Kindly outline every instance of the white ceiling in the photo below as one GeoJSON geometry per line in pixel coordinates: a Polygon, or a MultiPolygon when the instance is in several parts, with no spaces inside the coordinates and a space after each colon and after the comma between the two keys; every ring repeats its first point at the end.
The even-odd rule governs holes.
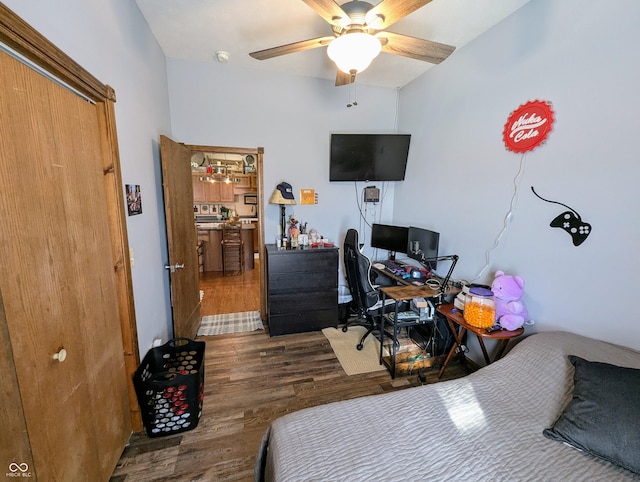
{"type": "MultiPolygon", "coordinates": [[[[281,45],[332,34],[329,24],[300,0],[135,0],[167,57],[204,62],[217,62],[215,52],[221,50],[231,54],[227,65],[252,69],[260,69],[289,74],[335,80],[336,68],[327,56],[325,47],[299,52],[261,61],[250,57],[248,53],[281,45]]],[[[458,49],[478,36],[528,2],[530,0],[434,0],[391,26],[390,31],[439,42],[454,46],[458,49]]],[[[357,83],[394,88],[403,86],[435,65],[385,53],[381,53],[366,71],[358,74],[357,83]]],[[[367,0],[372,4],[378,4],[378,0],[367,0]]],[[[347,2],[338,0],[339,5],[347,2]]]]}

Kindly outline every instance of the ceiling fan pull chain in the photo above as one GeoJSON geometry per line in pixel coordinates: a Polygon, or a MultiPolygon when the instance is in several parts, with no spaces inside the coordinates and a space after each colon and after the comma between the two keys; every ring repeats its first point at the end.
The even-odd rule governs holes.
{"type": "Polygon", "coordinates": [[[349,85],[349,100],[347,106],[349,108],[353,106],[357,106],[358,105],[357,100],[357,87],[354,80],[354,82],[350,84],[349,85]],[[353,85],[354,93],[354,99],[352,103],[351,99],[352,87],[353,85]]]}

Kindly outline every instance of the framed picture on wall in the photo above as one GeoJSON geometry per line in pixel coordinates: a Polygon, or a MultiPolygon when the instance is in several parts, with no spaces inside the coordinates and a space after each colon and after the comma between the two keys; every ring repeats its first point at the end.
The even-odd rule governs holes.
{"type": "Polygon", "coordinates": [[[128,184],[126,186],[126,195],[128,214],[130,216],[136,215],[142,213],[142,202],[140,189],[140,185],[128,184]]]}
{"type": "Polygon", "coordinates": [[[255,159],[253,155],[247,155],[244,160],[244,173],[247,174],[256,172],[255,159]]]}

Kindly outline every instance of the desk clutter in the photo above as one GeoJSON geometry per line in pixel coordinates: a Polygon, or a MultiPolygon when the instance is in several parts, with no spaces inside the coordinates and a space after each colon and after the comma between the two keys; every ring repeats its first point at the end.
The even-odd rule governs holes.
{"type": "MultiPolygon", "coordinates": [[[[413,298],[410,303],[409,309],[397,312],[397,319],[400,321],[410,321],[427,322],[432,321],[435,314],[435,308],[431,300],[423,298],[413,298]]],[[[387,315],[392,322],[396,319],[396,312],[389,312],[387,315]]]]}

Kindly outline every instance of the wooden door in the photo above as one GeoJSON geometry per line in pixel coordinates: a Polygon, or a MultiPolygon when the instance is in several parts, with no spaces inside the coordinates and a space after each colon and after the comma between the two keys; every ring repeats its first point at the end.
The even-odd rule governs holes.
{"type": "Polygon", "coordinates": [[[197,238],[193,212],[193,191],[190,161],[192,151],[162,135],[160,140],[165,210],[168,245],[174,336],[195,338],[200,322],[199,275],[197,251],[197,238]]]}
{"type": "Polygon", "coordinates": [[[101,108],[55,83],[4,53],[0,53],[0,133],[0,218],[3,226],[0,230],[0,294],[2,318],[15,369],[15,381],[20,393],[20,406],[3,406],[1,420],[22,415],[28,435],[32,464],[29,469],[41,480],[108,480],[131,432],[117,289],[114,271],[103,163],[108,156],[101,132],[101,108]]]}

